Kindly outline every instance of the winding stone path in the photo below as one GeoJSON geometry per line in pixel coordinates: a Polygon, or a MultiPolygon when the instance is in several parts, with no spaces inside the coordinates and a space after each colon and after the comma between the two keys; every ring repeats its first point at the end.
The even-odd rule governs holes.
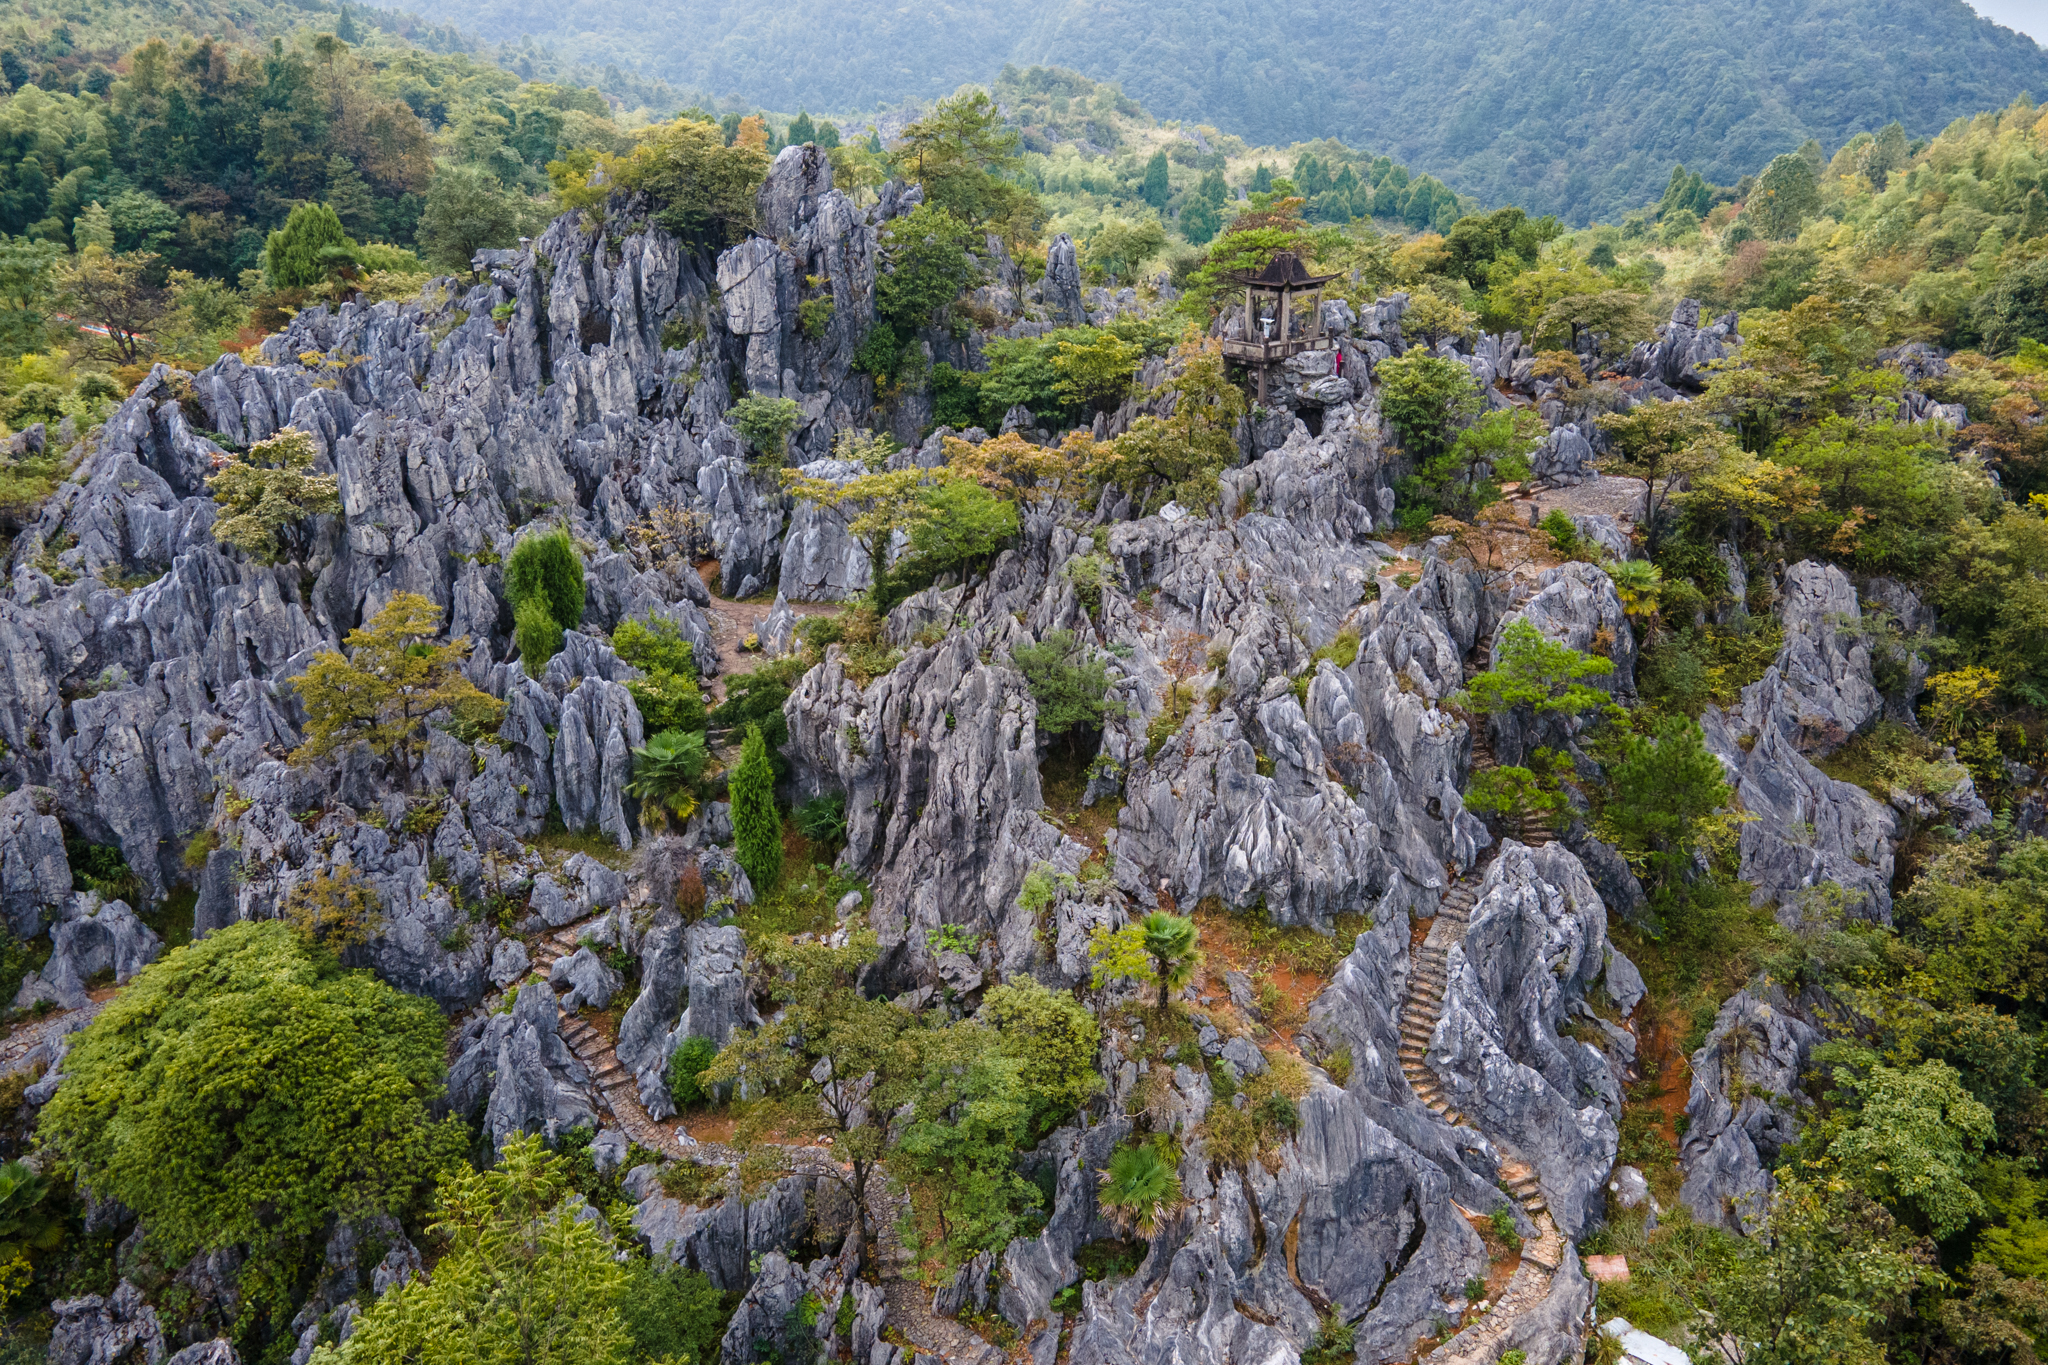
{"type": "MultiPolygon", "coordinates": [[[[1538,1238],[1524,1243],[1519,1263],[1508,1285],[1484,1315],[1438,1347],[1426,1358],[1430,1365],[1488,1365],[1502,1353],[1502,1344],[1520,1316],[1548,1298],[1554,1277],[1568,1250],[1548,1210],[1536,1171],[1497,1139],[1491,1139],[1502,1154],[1500,1181],[1537,1228],[1538,1238]]],[[[1464,941],[1490,859],[1482,860],[1446,891],[1426,938],[1414,952],[1401,1014],[1401,1063],[1412,1090],[1427,1107],[1453,1125],[1479,1127],[1451,1107],[1427,1061],[1427,1052],[1443,1011],[1450,950],[1464,941]]],[[[1496,767],[1489,726],[1475,716],[1472,773],[1496,767]]],[[[1554,834],[1546,818],[1525,816],[1519,823],[1519,841],[1534,847],[1551,842],[1554,834]]],[[[1490,648],[1484,642],[1466,667],[1468,677],[1490,665],[1490,648]]]]}

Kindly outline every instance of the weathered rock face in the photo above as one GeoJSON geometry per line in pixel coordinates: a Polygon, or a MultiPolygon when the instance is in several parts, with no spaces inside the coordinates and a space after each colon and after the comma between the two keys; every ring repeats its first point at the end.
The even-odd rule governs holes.
{"type": "Polygon", "coordinates": [[[1703,391],[1710,376],[1705,367],[1713,360],[1725,359],[1741,342],[1735,313],[1729,313],[1702,327],[1700,303],[1689,298],[1680,302],[1656,341],[1640,343],[1617,367],[1622,373],[1658,382],[1672,390],[1695,394],[1703,391]]]}
{"type": "Polygon", "coordinates": [[[458,1039],[459,1053],[447,1076],[448,1105],[459,1115],[482,1111],[482,1126],[496,1148],[518,1133],[542,1134],[551,1141],[574,1127],[596,1127],[596,1116],[589,1099],[590,1073],[558,1034],[559,1008],[552,989],[536,981],[521,988],[511,1013],[486,1015],[466,1025],[458,1039]]]}
{"type": "Polygon", "coordinates": [[[1704,1045],[1690,1058],[1692,1079],[1680,1163],[1686,1177],[1680,1195],[1699,1221],[1733,1231],[1748,1232],[1759,1219],[1774,1182],[1768,1172],[1783,1148],[1798,1136],[1801,1109],[1810,1103],[1801,1093],[1800,1080],[1820,1032],[1795,1014],[1780,990],[1769,988],[1743,990],[1726,1000],[1704,1045]]]}
{"type": "Polygon", "coordinates": [[[1707,742],[1729,771],[1739,807],[1756,818],[1743,825],[1740,837],[1740,875],[1753,885],[1757,904],[1776,903],[1781,922],[1797,924],[1802,900],[1814,887],[1831,881],[1844,889],[1848,914],[1889,923],[1894,813],[1860,788],[1825,776],[1807,757],[1823,755],[1880,717],[1884,702],[1871,680],[1870,644],[1848,627],[1861,616],[1854,589],[1839,569],[1807,562],[1787,570],[1783,608],[1787,638],[1778,659],[1759,681],[1744,689],[1740,708],[1724,713],[1711,708],[1701,717],[1707,742]]]}
{"type": "MultiPolygon", "coordinates": [[[[1498,660],[1501,637],[1516,622],[1526,622],[1545,638],[1583,653],[1605,657],[1614,665],[1612,673],[1587,679],[1588,684],[1607,692],[1621,703],[1634,701],[1637,645],[1620,598],[1607,574],[1596,566],[1576,560],[1541,572],[1529,594],[1503,616],[1492,634],[1492,658],[1498,660]]],[[[1582,722],[1554,715],[1534,716],[1519,710],[1491,718],[1495,752],[1502,763],[1523,763],[1534,748],[1543,744],[1561,751],[1570,745],[1582,722]]]]}
{"type": "Polygon", "coordinates": [[[1575,423],[1567,423],[1553,429],[1531,457],[1531,472],[1535,482],[1554,487],[1575,486],[1598,478],[1596,451],[1575,423]]]}
{"type": "Polygon", "coordinates": [[[1147,1258],[1134,1275],[1110,1289],[1093,1282],[1084,1287],[1082,1319],[1073,1332],[1070,1360],[1093,1363],[1143,1359],[1261,1360],[1290,1358],[1314,1330],[1323,1307],[1334,1301],[1357,1306],[1360,1359],[1389,1360],[1407,1352],[1484,1261],[1483,1246],[1451,1204],[1443,1174],[1368,1118],[1355,1098],[1320,1081],[1300,1103],[1301,1133],[1282,1149],[1277,1173],[1256,1162],[1210,1181],[1206,1162],[1191,1155],[1182,1168],[1183,1188],[1193,1203],[1154,1238],[1147,1258]]]}
{"type": "Polygon", "coordinates": [[[165,1357],[165,1344],[155,1309],[147,1305],[136,1286],[124,1278],[110,1296],[90,1295],[58,1301],[51,1306],[58,1319],[51,1340],[49,1358],[53,1365],[115,1365],[138,1356],[147,1365],[158,1365],[165,1357]]]}
{"type": "Polygon", "coordinates": [[[651,1254],[704,1273],[722,1290],[739,1291],[750,1285],[752,1257],[786,1251],[811,1228],[810,1198],[817,1186],[812,1176],[794,1175],[775,1182],[750,1203],[733,1194],[710,1206],[687,1205],[654,1189],[645,1192],[634,1213],[633,1231],[647,1243],[651,1254]]]}
{"type": "Polygon", "coordinates": [[[1041,287],[1045,302],[1058,326],[1067,327],[1084,325],[1088,320],[1081,294],[1080,274],[1075,246],[1069,233],[1059,233],[1048,247],[1046,272],[1041,287]]]}
{"type": "Polygon", "coordinates": [[[17,994],[13,1007],[25,1010],[44,1000],[65,1009],[78,1009],[88,1003],[87,982],[102,973],[123,984],[156,958],[162,946],[159,937],[141,922],[123,900],[102,903],[96,893],[76,892],[52,929],[53,952],[41,971],[28,974],[17,994]]]}
{"type": "Polygon", "coordinates": [[[1538,1173],[1545,1199],[1564,1236],[1575,1240],[1599,1222],[1604,1203],[1601,1193],[1617,1151],[1621,1094],[1616,1068],[1600,1050],[1559,1035],[1616,953],[1606,941],[1606,911],[1579,861],[1559,844],[1532,849],[1509,840],[1486,873],[1464,942],[1452,949],[1444,1008],[1426,1057],[1454,1108],[1471,1117],[1484,1132],[1510,1144],[1538,1173]]]}
{"type": "Polygon", "coordinates": [[[785,708],[799,800],[827,792],[844,793],[849,827],[841,866],[874,874],[877,929],[884,952],[876,977],[904,984],[934,963],[929,941],[945,923],[961,926],[984,939],[1006,970],[1020,970],[1039,950],[1028,921],[1012,912],[1024,877],[1040,861],[1072,875],[1084,852],[1042,818],[1034,702],[1019,672],[981,657],[1004,658],[1015,635],[1013,623],[958,632],[935,647],[913,649],[899,666],[862,690],[849,678],[837,649],[794,690],[785,708]]]}
{"type": "Polygon", "coordinates": [[[40,931],[44,917],[69,904],[72,894],[72,883],[60,822],[55,818],[56,794],[45,788],[23,788],[0,799],[0,912],[15,937],[28,940],[40,931]]]}

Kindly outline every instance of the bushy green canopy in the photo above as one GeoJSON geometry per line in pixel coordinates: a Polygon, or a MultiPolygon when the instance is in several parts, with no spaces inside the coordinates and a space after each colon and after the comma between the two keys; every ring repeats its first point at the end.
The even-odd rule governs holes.
{"type": "Polygon", "coordinates": [[[427,1107],[439,1091],[445,1063],[443,1021],[437,1007],[311,952],[289,926],[275,921],[238,923],[173,952],[141,974],[73,1041],[63,1082],[41,1116],[37,1136],[50,1155],[71,1163],[94,1194],[119,1200],[140,1214],[160,1255],[172,1265],[202,1250],[313,1235],[331,1216],[410,1206],[463,1142],[459,1126],[431,1123],[427,1107]]]}

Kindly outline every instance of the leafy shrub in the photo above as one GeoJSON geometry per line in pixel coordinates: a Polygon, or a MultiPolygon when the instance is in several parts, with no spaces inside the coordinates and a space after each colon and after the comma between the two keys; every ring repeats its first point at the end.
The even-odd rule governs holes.
{"type": "Polygon", "coordinates": [[[1131,1229],[1148,1238],[1155,1234],[1163,1220],[1178,1209],[1183,1195],[1173,1161],[1152,1141],[1117,1148],[1103,1174],[1097,1200],[1107,1217],[1118,1226],[1131,1229]]]}
{"type": "Polygon", "coordinates": [[[624,661],[643,671],[644,676],[626,684],[649,731],[703,731],[707,718],[691,641],[682,639],[678,627],[666,618],[655,617],[644,620],[632,619],[622,622],[612,635],[613,648],[624,661]]]}
{"type": "Polygon", "coordinates": [[[787,440],[802,421],[801,409],[794,400],[749,394],[735,402],[727,411],[726,420],[738,434],[754,448],[761,461],[771,466],[779,466],[788,459],[787,440]]]}
{"type": "Polygon", "coordinates": [[[830,845],[844,837],[847,828],[845,798],[842,794],[830,793],[812,799],[796,810],[795,819],[798,828],[811,843],[819,845],[830,845]]]}
{"type": "Polygon", "coordinates": [[[279,553],[279,537],[287,528],[311,516],[341,512],[336,476],[310,474],[316,454],[311,436],[289,427],[270,439],[258,443],[207,481],[208,489],[221,510],[211,529],[216,541],[235,546],[260,563],[274,563],[279,553]]]}
{"type": "Polygon", "coordinates": [[[1050,631],[1038,644],[1016,646],[1011,653],[1012,662],[1024,676],[1038,707],[1037,728],[1051,738],[1068,737],[1070,747],[1085,733],[1100,730],[1106,717],[1123,712],[1121,705],[1105,702],[1109,682],[1105,663],[1087,658],[1087,651],[1072,631],[1050,631]]]}
{"type": "Polygon", "coordinates": [[[514,612],[514,632],[524,670],[531,678],[539,678],[545,669],[547,663],[561,648],[565,631],[549,610],[546,602],[537,596],[516,604],[514,612]]]}
{"type": "Polygon", "coordinates": [[[666,1072],[666,1081],[670,1094],[680,1109],[706,1102],[711,1097],[700,1081],[700,1076],[712,1063],[717,1051],[709,1039],[701,1036],[692,1036],[683,1041],[669,1059],[666,1072]]]}

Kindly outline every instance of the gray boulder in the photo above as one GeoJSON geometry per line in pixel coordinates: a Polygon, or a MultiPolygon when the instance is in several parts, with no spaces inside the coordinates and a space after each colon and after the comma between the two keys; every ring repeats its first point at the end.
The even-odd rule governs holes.
{"type": "Polygon", "coordinates": [[[44,916],[65,907],[72,898],[72,880],[64,848],[62,827],[55,815],[56,795],[48,789],[24,787],[0,798],[0,913],[16,938],[27,940],[40,933],[44,916]]]}
{"type": "Polygon", "coordinates": [[[1048,248],[1046,271],[1041,285],[1044,301],[1055,324],[1064,327],[1083,326],[1088,320],[1082,297],[1080,275],[1076,250],[1071,236],[1063,232],[1055,236],[1048,248]]]}
{"type": "Polygon", "coordinates": [[[561,1001],[561,1009],[572,1012],[584,1008],[604,1010],[624,984],[623,978],[603,961],[590,947],[584,946],[575,953],[556,961],[550,971],[550,984],[558,990],[568,987],[561,1001]]]}
{"type": "Polygon", "coordinates": [[[230,1341],[225,1336],[187,1346],[168,1357],[164,1365],[241,1365],[240,1358],[230,1341]]]}
{"type": "Polygon", "coordinates": [[[1530,458],[1532,476],[1535,481],[1553,487],[1567,487],[1585,483],[1599,477],[1594,448],[1575,424],[1568,423],[1553,429],[1530,458]]]}
{"type": "Polygon", "coordinates": [[[457,1114],[482,1113],[482,1127],[497,1148],[516,1133],[539,1134],[552,1141],[574,1127],[596,1127],[596,1114],[589,1097],[590,1073],[559,1035],[559,1011],[554,994],[546,984],[532,981],[520,989],[512,1011],[472,1020],[457,1037],[457,1059],[448,1072],[448,1103],[457,1114]]]}
{"type": "Polygon", "coordinates": [[[53,947],[50,959],[39,972],[29,973],[16,995],[13,1007],[24,1010],[45,999],[64,1009],[80,1009],[89,1002],[88,982],[103,974],[116,984],[125,983],[157,957],[163,945],[155,933],[142,923],[124,901],[101,902],[97,892],[76,892],[51,931],[53,947]]]}
{"type": "Polygon", "coordinates": [[[156,1311],[145,1302],[140,1289],[124,1278],[109,1296],[93,1294],[54,1302],[51,1307],[57,1319],[49,1347],[50,1365],[122,1365],[137,1355],[145,1365],[160,1365],[166,1355],[165,1343],[156,1311]]]}
{"type": "Polygon", "coordinates": [[[1794,1012],[1781,991],[1772,986],[1741,990],[1725,1002],[1704,1045],[1690,1057],[1692,1080],[1687,1109],[1688,1125],[1679,1153],[1685,1177],[1680,1196],[1700,1222],[1745,1233],[1757,1224],[1774,1183],[1769,1173],[1783,1148],[1797,1137],[1803,1109],[1810,1104],[1801,1091],[1801,1077],[1821,1033],[1794,1012]]]}

